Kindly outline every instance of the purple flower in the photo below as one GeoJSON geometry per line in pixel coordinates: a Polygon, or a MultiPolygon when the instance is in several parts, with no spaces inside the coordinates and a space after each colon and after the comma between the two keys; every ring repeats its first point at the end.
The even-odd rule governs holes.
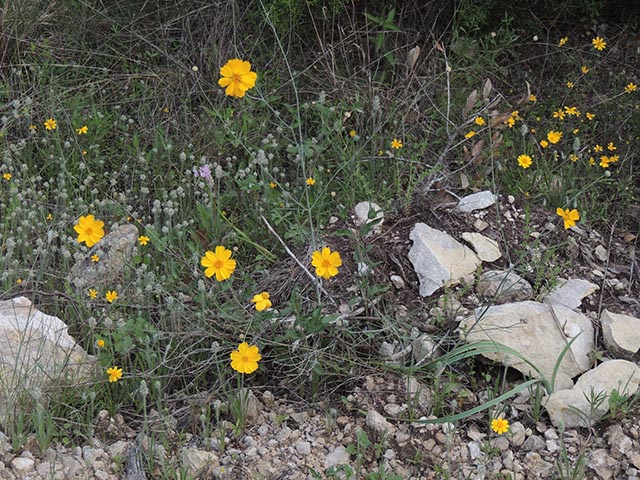
{"type": "Polygon", "coordinates": [[[212,182],[212,178],[210,166],[206,164],[199,167],[194,166],[193,169],[193,173],[195,177],[199,177],[204,179],[208,182],[212,182]]]}

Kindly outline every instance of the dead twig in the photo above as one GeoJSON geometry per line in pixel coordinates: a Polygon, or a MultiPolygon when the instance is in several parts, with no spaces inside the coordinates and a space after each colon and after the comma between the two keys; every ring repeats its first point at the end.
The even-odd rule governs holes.
{"type": "Polygon", "coordinates": [[[338,304],[335,300],[322,286],[320,282],[306,267],[293,253],[287,246],[280,236],[276,233],[272,226],[269,223],[264,216],[261,216],[262,221],[263,221],[268,229],[277,239],[280,242],[287,253],[306,274],[312,281],[316,286],[333,304],[338,304]]]}

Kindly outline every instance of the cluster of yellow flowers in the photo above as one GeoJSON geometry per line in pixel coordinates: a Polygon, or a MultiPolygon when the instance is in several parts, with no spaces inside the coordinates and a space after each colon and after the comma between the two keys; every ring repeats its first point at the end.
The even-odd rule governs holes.
{"type": "MultiPolygon", "coordinates": [[[[98,243],[105,235],[104,228],[104,222],[95,218],[93,214],[79,217],[78,223],[74,225],[74,229],[78,235],[77,241],[80,243],[85,243],[87,247],[92,247],[98,243]]],[[[115,366],[106,370],[110,384],[118,381],[122,376],[122,369],[115,366]]],[[[107,290],[104,297],[107,302],[112,303],[119,298],[117,290],[107,290]]],[[[151,238],[143,235],[138,237],[138,241],[141,246],[147,245],[151,238]]],[[[86,294],[92,299],[98,298],[98,291],[94,288],[90,288],[86,294]]],[[[54,129],[58,127],[53,119],[49,119],[45,124],[45,128],[50,129],[54,129]]],[[[78,134],[87,134],[87,127],[78,128],[78,134]]],[[[93,254],[90,259],[95,263],[99,261],[99,255],[93,254]]],[[[101,339],[97,341],[97,347],[104,347],[105,341],[101,339]]],[[[49,214],[46,218],[50,219],[53,217],[49,214]]]]}

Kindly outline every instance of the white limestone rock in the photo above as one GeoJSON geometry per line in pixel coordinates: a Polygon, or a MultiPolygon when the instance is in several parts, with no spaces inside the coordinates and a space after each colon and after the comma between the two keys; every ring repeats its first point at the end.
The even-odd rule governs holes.
{"type": "Polygon", "coordinates": [[[480,260],[487,262],[493,262],[502,257],[502,255],[498,243],[491,239],[490,239],[479,233],[468,232],[464,232],[461,237],[472,246],[480,260]]]}
{"type": "Polygon", "coordinates": [[[219,458],[215,453],[208,451],[202,450],[192,447],[187,447],[182,449],[182,464],[188,475],[197,476],[205,471],[219,466],[219,458]]]}
{"type": "Polygon", "coordinates": [[[599,289],[598,285],[582,279],[560,280],[557,285],[552,291],[548,293],[544,299],[544,303],[552,303],[567,306],[568,308],[575,309],[579,308],[583,299],[599,289]]]}
{"type": "Polygon", "coordinates": [[[21,478],[26,475],[34,469],[35,463],[33,459],[26,457],[15,457],[10,463],[13,471],[13,472],[21,478]]]}
{"type": "Polygon", "coordinates": [[[483,273],[480,277],[477,288],[477,293],[485,297],[491,297],[495,302],[502,303],[517,301],[527,300],[531,298],[533,294],[533,289],[530,283],[513,271],[504,270],[491,270],[483,273]]]}
{"type": "Polygon", "coordinates": [[[4,424],[19,409],[24,415],[24,408],[34,404],[33,400],[46,403],[47,399],[44,393],[52,386],[72,383],[79,385],[91,378],[96,359],[81,348],[69,334],[67,325],[57,317],[47,315],[40,311],[24,296],[0,302],[0,423],[4,424]]]}
{"type": "Polygon", "coordinates": [[[384,213],[381,207],[375,203],[370,201],[363,201],[355,205],[354,210],[355,216],[354,221],[357,227],[367,224],[375,224],[369,232],[368,234],[379,234],[381,231],[382,224],[384,220],[384,213]]]}
{"type": "Polygon", "coordinates": [[[75,263],[71,269],[70,281],[79,290],[96,287],[111,282],[121,276],[125,268],[135,251],[138,237],[138,230],[136,226],[131,224],[126,224],[116,228],[103,237],[99,242],[90,249],[85,258],[75,263]],[[94,254],[99,256],[99,262],[94,262],[91,258],[94,254]]]}
{"type": "Polygon", "coordinates": [[[490,191],[482,191],[462,198],[455,209],[466,213],[487,208],[495,204],[497,196],[490,191]]]}
{"type": "Polygon", "coordinates": [[[391,435],[395,432],[395,427],[389,422],[379,413],[372,409],[368,411],[365,420],[365,424],[379,435],[391,435]]]}
{"type": "Polygon", "coordinates": [[[340,465],[349,464],[350,455],[345,447],[341,445],[339,445],[329,453],[325,456],[325,469],[333,467],[336,467],[340,465]]]}
{"type": "Polygon", "coordinates": [[[618,355],[623,356],[630,357],[640,351],[640,319],[626,315],[611,312],[605,309],[602,313],[600,320],[602,328],[603,338],[605,345],[609,351],[618,355]]]}
{"type": "Polygon", "coordinates": [[[603,417],[609,409],[608,397],[615,388],[620,394],[633,395],[638,389],[640,382],[640,368],[632,362],[620,359],[607,361],[582,375],[577,381],[573,388],[555,391],[547,397],[544,404],[554,426],[558,427],[563,424],[566,428],[577,427],[590,427],[603,417]],[[597,405],[591,405],[589,401],[592,393],[596,395],[602,392],[606,393],[606,398],[597,405]],[[576,409],[582,413],[578,413],[576,409]]]}
{"type": "Polygon", "coordinates": [[[481,261],[472,250],[461,244],[445,232],[432,228],[423,223],[417,223],[410,234],[410,238],[414,243],[407,256],[413,265],[420,282],[420,295],[424,297],[429,296],[442,287],[459,283],[461,278],[475,271],[481,261]]]}
{"type": "MultiPolygon", "coordinates": [[[[572,378],[589,369],[590,365],[589,355],[594,348],[594,330],[590,319],[582,314],[560,305],[549,305],[532,301],[513,303],[477,308],[472,316],[461,322],[460,327],[463,337],[468,343],[487,340],[508,346],[521,354],[537,367],[545,378],[550,382],[556,362],[567,343],[577,336],[561,363],[556,378],[555,388],[569,388],[573,385],[572,378]]],[[[501,352],[484,353],[485,357],[516,369],[528,376],[539,377],[535,369],[518,357],[501,352]]]]}

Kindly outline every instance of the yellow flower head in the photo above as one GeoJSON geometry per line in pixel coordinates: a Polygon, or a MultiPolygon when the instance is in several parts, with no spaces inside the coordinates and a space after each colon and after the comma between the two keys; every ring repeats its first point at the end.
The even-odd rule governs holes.
{"type": "Polygon", "coordinates": [[[565,116],[565,112],[561,109],[558,110],[553,112],[553,118],[557,118],[561,120],[564,120],[565,116]]]}
{"type": "Polygon", "coordinates": [[[258,362],[262,359],[258,347],[254,345],[249,346],[246,342],[243,342],[238,345],[238,349],[233,351],[230,353],[231,367],[239,373],[249,374],[258,369],[258,362]]]}
{"type": "Polygon", "coordinates": [[[353,138],[354,137],[358,134],[357,133],[355,130],[350,130],[349,135],[349,136],[353,138]]]}
{"type": "Polygon", "coordinates": [[[251,71],[251,65],[248,61],[244,61],[239,59],[230,59],[220,70],[220,74],[222,78],[219,79],[218,84],[225,89],[226,95],[241,98],[245,96],[246,91],[254,87],[257,79],[257,74],[251,71]]]}
{"type": "Polygon", "coordinates": [[[566,84],[567,88],[571,89],[575,86],[573,82],[569,81],[567,81],[566,84]]]}
{"type": "Polygon", "coordinates": [[[556,131],[549,131],[547,135],[547,138],[550,143],[555,144],[559,142],[562,136],[562,132],[556,131]]]}
{"type": "Polygon", "coordinates": [[[472,130],[465,134],[465,139],[469,139],[476,135],[476,132],[472,130]]]}
{"type": "Polygon", "coordinates": [[[76,131],[78,135],[82,135],[87,134],[88,130],[88,128],[85,124],[84,126],[77,128],[76,131]]]}
{"type": "Polygon", "coordinates": [[[532,163],[532,158],[528,155],[524,154],[517,156],[517,161],[520,166],[524,169],[526,169],[530,167],[532,163]]]}
{"type": "Polygon", "coordinates": [[[96,254],[95,254],[91,256],[91,260],[95,263],[97,263],[99,260],[99,256],[96,254]]]}
{"type": "Polygon", "coordinates": [[[604,155],[600,157],[600,161],[599,165],[603,168],[607,168],[609,167],[611,163],[616,163],[619,159],[619,155],[615,155],[609,156],[604,155]]]}
{"type": "Polygon", "coordinates": [[[221,282],[229,278],[236,268],[236,261],[231,258],[232,251],[222,246],[216,246],[215,252],[207,251],[205,252],[205,256],[201,258],[201,265],[207,268],[204,273],[206,277],[211,277],[215,275],[217,281],[221,282]]]}
{"type": "Polygon", "coordinates": [[[106,372],[109,378],[109,382],[112,383],[117,382],[122,376],[122,369],[117,367],[117,365],[106,370],[106,372]]]}
{"type": "Polygon", "coordinates": [[[589,68],[585,65],[581,66],[581,71],[583,74],[587,74],[589,72],[589,68]]]}
{"type": "Polygon", "coordinates": [[[494,419],[491,422],[491,427],[494,432],[500,435],[504,434],[505,433],[509,430],[509,424],[508,420],[504,419],[501,417],[494,419]]]}
{"type": "Polygon", "coordinates": [[[568,156],[569,160],[575,163],[576,162],[580,159],[579,158],[576,154],[573,153],[568,156]]]}
{"type": "Polygon", "coordinates": [[[139,236],[138,239],[139,244],[142,246],[146,246],[150,240],[150,238],[146,236],[139,236]]]}
{"type": "Polygon", "coordinates": [[[3,179],[7,181],[8,181],[12,178],[12,174],[7,172],[3,174],[3,179]]]}
{"type": "Polygon", "coordinates": [[[105,295],[105,299],[110,303],[112,303],[116,300],[118,299],[118,295],[117,291],[113,290],[115,291],[107,291],[105,295]]]}
{"type": "Polygon", "coordinates": [[[74,229],[78,234],[77,241],[80,243],[85,242],[87,247],[91,247],[100,241],[104,235],[104,222],[95,219],[93,215],[86,216],[81,216],[78,222],[74,227],[74,229]]]}
{"type": "Polygon", "coordinates": [[[267,309],[271,307],[272,303],[270,300],[270,296],[268,292],[263,292],[258,294],[253,297],[251,301],[255,303],[255,307],[257,311],[262,311],[267,309]]]}
{"type": "Polygon", "coordinates": [[[399,149],[403,147],[403,142],[400,140],[396,138],[394,138],[391,142],[390,146],[394,149],[399,149]]]}
{"type": "Polygon", "coordinates": [[[97,297],[98,293],[97,290],[92,288],[93,289],[89,289],[88,294],[88,296],[92,299],[98,298],[97,297]]]}
{"type": "Polygon", "coordinates": [[[330,247],[325,247],[320,251],[314,251],[312,254],[312,266],[316,268],[316,275],[327,280],[338,274],[338,269],[342,264],[341,258],[338,252],[331,252],[330,247]]]}
{"type": "Polygon", "coordinates": [[[37,126],[33,124],[30,124],[28,128],[32,132],[37,130],[37,126]]]}
{"type": "Polygon", "coordinates": [[[105,341],[103,339],[99,339],[96,341],[96,345],[100,348],[103,348],[105,345],[105,341]]]}
{"type": "Polygon", "coordinates": [[[614,144],[613,142],[609,142],[607,146],[607,148],[609,151],[613,151],[617,150],[617,148],[614,144]]]}
{"type": "Polygon", "coordinates": [[[566,37],[561,38],[558,44],[561,47],[565,45],[568,41],[568,37],[564,36],[566,37]]]}
{"type": "Polygon", "coordinates": [[[316,180],[312,177],[308,177],[305,181],[306,185],[309,186],[313,186],[316,182],[316,180]]]}
{"type": "Polygon", "coordinates": [[[637,91],[637,85],[633,83],[630,83],[624,87],[626,88],[624,89],[625,93],[631,93],[637,91]]]}
{"type": "Polygon", "coordinates": [[[277,186],[278,185],[274,182],[270,182],[269,185],[270,188],[275,189],[277,186]]]}
{"type": "Polygon", "coordinates": [[[479,126],[484,126],[486,123],[483,117],[479,116],[476,116],[474,120],[474,123],[479,126]]]}
{"type": "Polygon", "coordinates": [[[548,141],[543,139],[543,140],[540,141],[540,144],[542,148],[547,148],[549,146],[549,142],[548,141]]]}
{"type": "Polygon", "coordinates": [[[564,109],[565,109],[565,113],[570,116],[580,116],[580,111],[575,106],[573,107],[565,106],[564,109]]]}
{"type": "Polygon", "coordinates": [[[57,127],[57,122],[53,118],[49,118],[44,122],[44,126],[46,130],[55,130],[57,127]]]}
{"type": "Polygon", "coordinates": [[[592,112],[588,112],[585,114],[588,120],[593,120],[595,118],[595,114],[591,113],[592,112]]]}
{"type": "Polygon", "coordinates": [[[599,51],[605,50],[606,46],[606,42],[600,37],[598,36],[592,40],[592,44],[595,49],[599,51]]]}
{"type": "Polygon", "coordinates": [[[571,210],[567,209],[557,208],[556,213],[563,219],[564,223],[564,228],[567,229],[573,227],[580,218],[578,210],[576,209],[571,210]]]}
{"type": "Polygon", "coordinates": [[[538,100],[537,99],[536,95],[532,94],[528,97],[529,102],[534,103],[538,100]]]}
{"type": "Polygon", "coordinates": [[[597,144],[593,147],[593,151],[597,153],[603,151],[603,149],[602,145],[597,144]]]}

